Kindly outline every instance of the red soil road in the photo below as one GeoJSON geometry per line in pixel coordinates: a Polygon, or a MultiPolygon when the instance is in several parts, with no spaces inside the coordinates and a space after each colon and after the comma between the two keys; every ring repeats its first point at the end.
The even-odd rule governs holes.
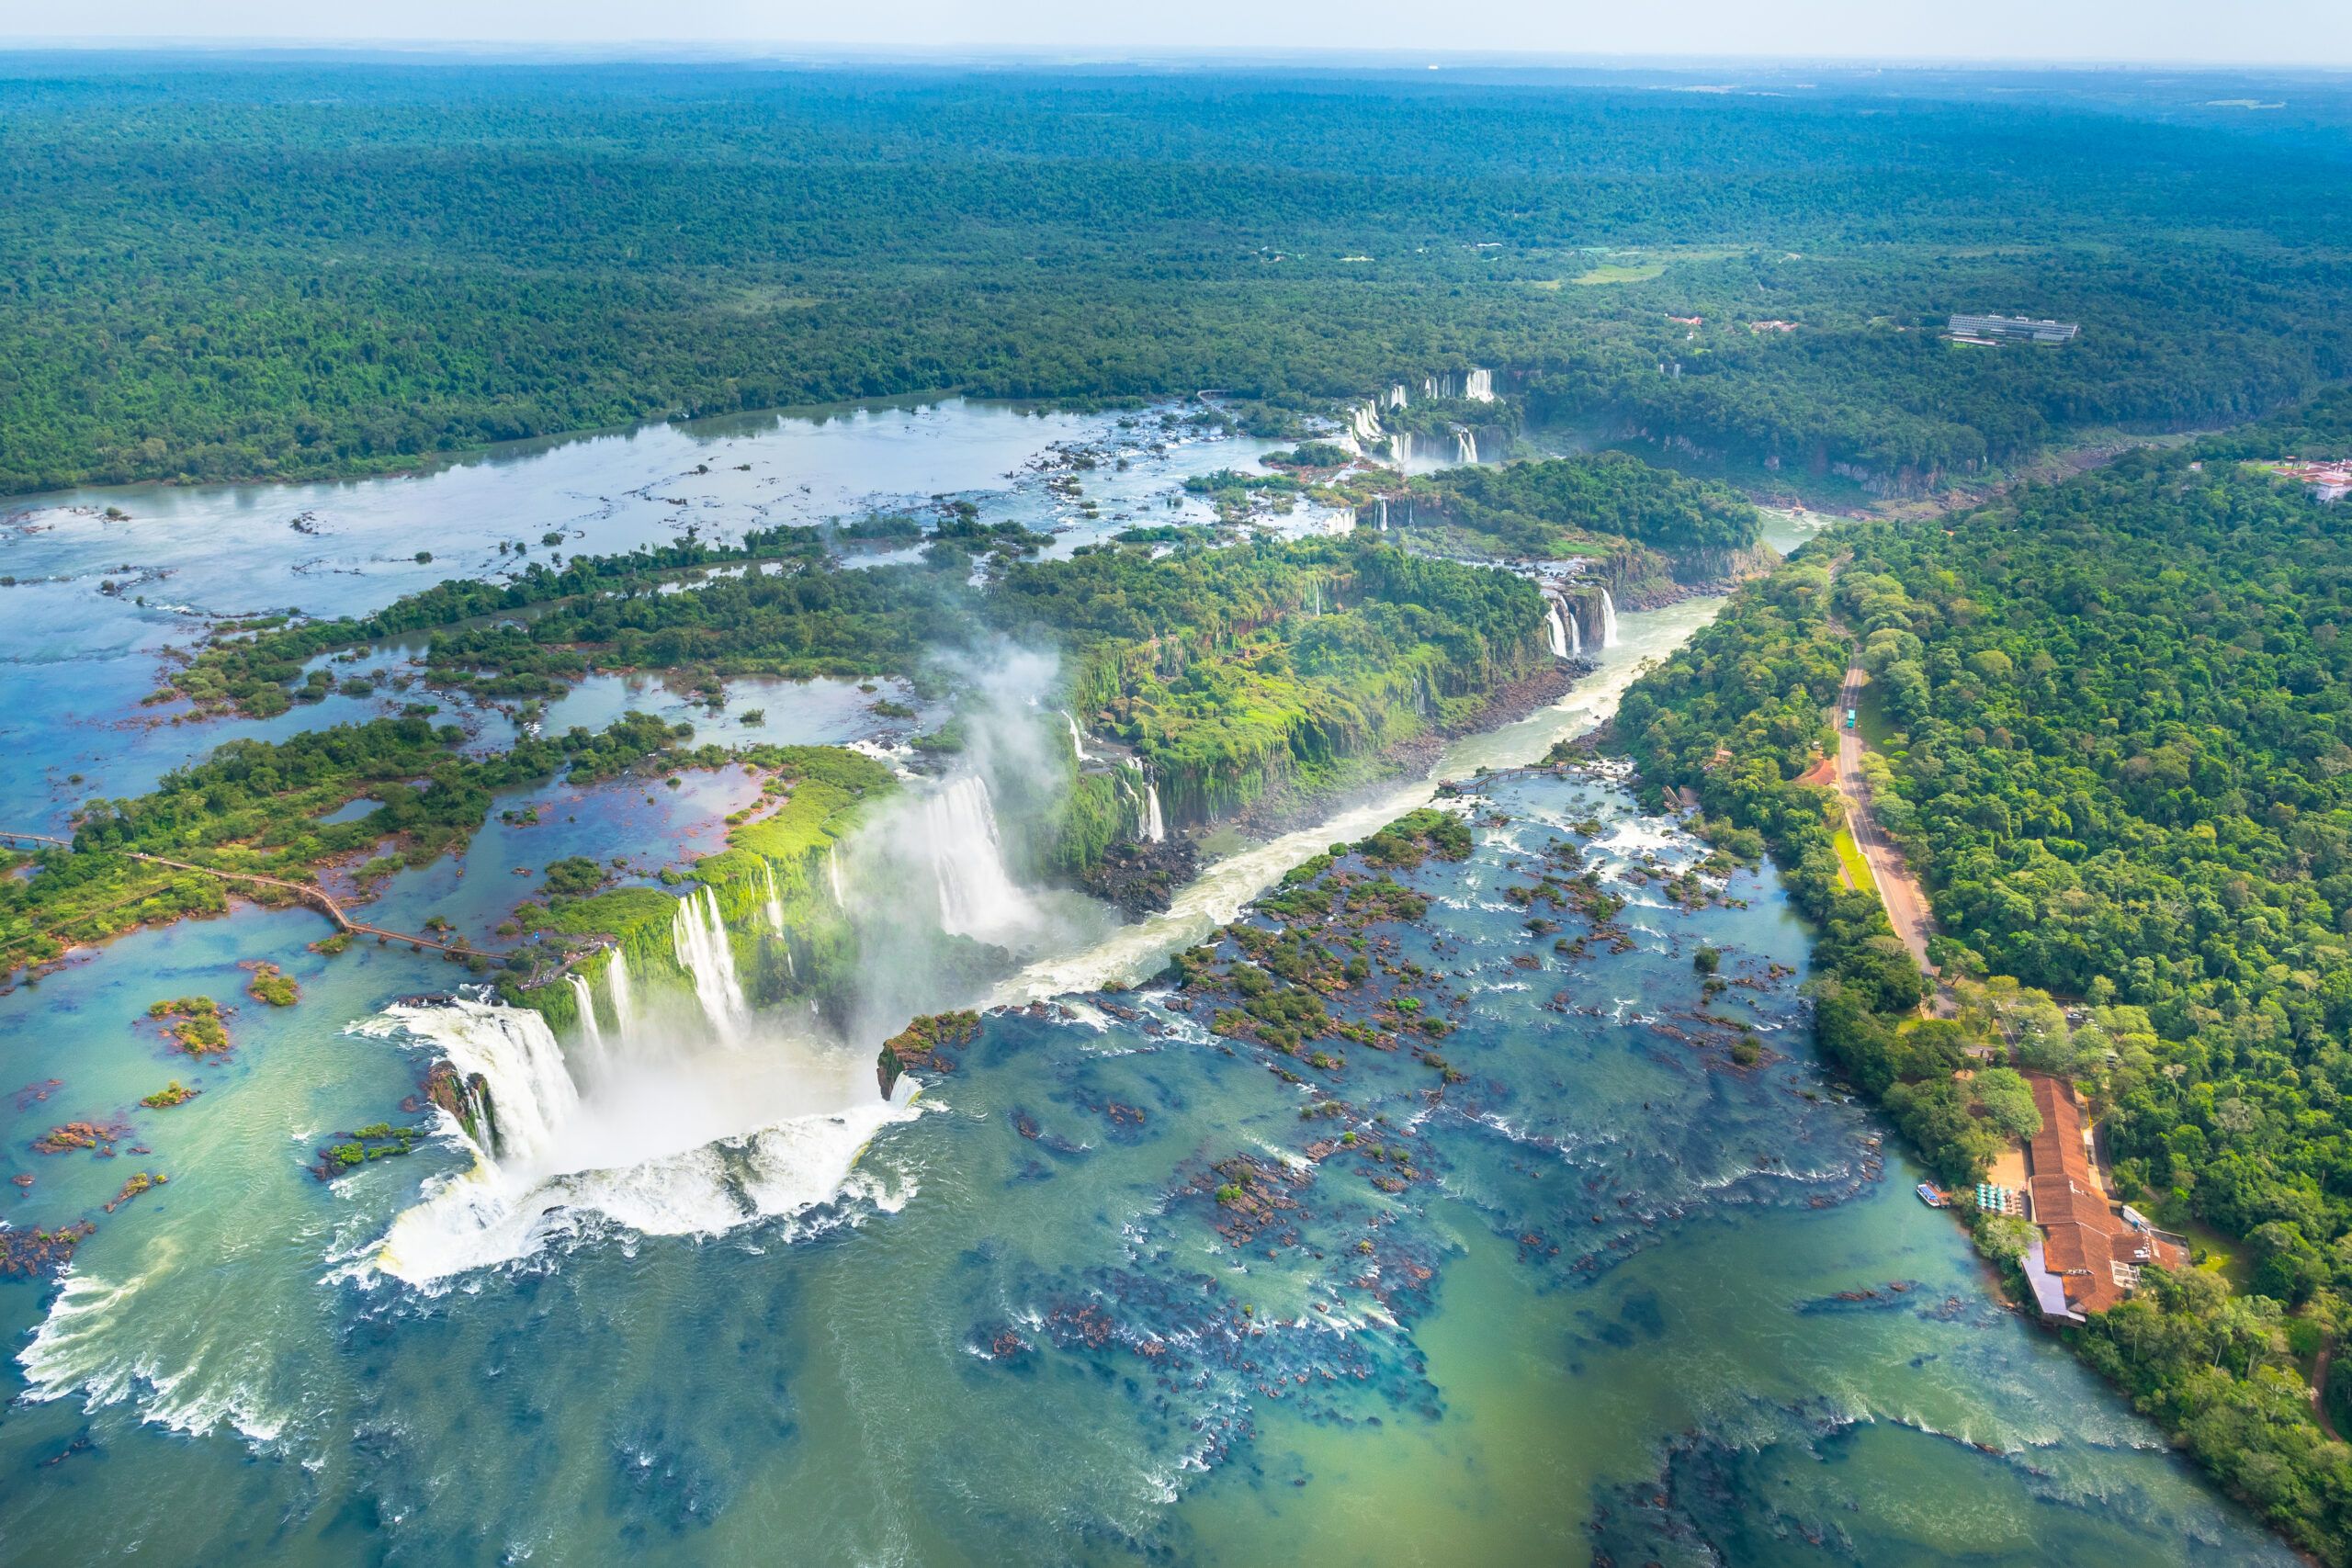
{"type": "Polygon", "coordinates": [[[1928,898],[1898,849],[1888,840],[1871,815],[1868,786],[1860,769],[1864,746],[1859,732],[1845,727],[1843,709],[1859,709],[1866,676],[1860,664],[1849,666],[1839,705],[1837,785],[1845,805],[1848,829],[1867,861],[1893,927],[1925,974],[1938,973],[1928,958],[1927,942],[1933,931],[1928,898]]]}

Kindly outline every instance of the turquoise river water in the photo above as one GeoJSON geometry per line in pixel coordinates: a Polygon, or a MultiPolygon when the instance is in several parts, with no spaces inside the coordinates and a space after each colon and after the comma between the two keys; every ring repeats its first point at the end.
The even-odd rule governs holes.
{"type": "MultiPolygon", "coordinates": [[[[11,1348],[0,1432],[0,1562],[1199,1562],[2121,1564],[2293,1561],[2050,1339],[2002,1308],[1958,1230],[1910,1197],[1915,1174],[1807,1055],[1803,931],[1765,871],[1737,873],[1686,908],[1657,886],[1702,852],[1607,769],[1516,770],[1603,716],[1640,660],[1672,649],[1713,612],[1702,602],[1624,617],[1622,640],[1558,706],[1451,748],[1437,773],[1464,779],[1473,854],[1395,874],[1427,907],[1363,934],[1452,1028],[1450,1084],[1412,1054],[1357,1048],[1313,1071],[1206,1031],[1210,1005],[1160,978],[1167,956],[1238,916],[1290,866],[1431,797],[1411,778],[1278,842],[1235,846],[1154,920],[1055,924],[1021,953],[954,1071],[881,1100],[869,1041],[824,1041],[789,1018],[724,1021],[693,994],[642,995],[575,1040],[451,993],[452,968],[390,947],[317,956],[318,916],[256,910],[130,936],[0,998],[0,1168],[12,1226],[96,1223],[62,1280],[0,1281],[11,1348]],[[514,1145],[482,1162],[454,1127],[329,1182],[311,1174],[321,1145],[371,1122],[434,1125],[413,1096],[441,1054],[486,1071],[514,1145]],[[1565,910],[1544,932],[1505,891],[1566,852],[1629,901],[1610,930],[1565,910]],[[228,1058],[197,1066],[161,1041],[147,1004],[195,992],[236,1001],[228,1058]],[[32,1152],[46,1129],[75,1119],[122,1124],[112,1156],[32,1152]],[[266,959],[302,986],[292,1009],[246,1002],[241,964],[266,959]],[[1273,1202],[1261,1224],[1216,1196],[1244,1164],[1273,1202]],[[1690,954],[1719,947],[1729,988],[1705,998],[1690,954]],[[137,1104],[172,1077],[202,1093],[166,1111],[137,1104]],[[169,1182],[106,1209],[134,1170],[169,1182]],[[1726,1055],[1741,1032],[1766,1048],[1748,1069],[1726,1055]]],[[[1248,460],[1250,445],[1198,437],[1174,412],[1080,417],[951,403],[671,427],[518,451],[432,475],[300,490],[123,491],[33,500],[2,518],[0,824],[51,830],[90,795],[130,793],[222,739],[368,716],[381,702],[337,699],[264,724],[192,725],[139,705],[161,657],[210,615],[278,606],[358,611],[456,570],[496,571],[496,542],[561,530],[578,550],[959,499],[1063,533],[1061,549],[1141,518],[1198,517],[1181,478],[1248,460]]],[[[671,792],[542,790],[536,827],[493,820],[467,856],[397,878],[377,905],[400,928],[438,913],[485,943],[536,868],[565,854],[627,855],[640,876],[710,850],[753,785],[724,772],[671,792]]],[[[740,689],[770,739],[889,744],[908,732],[850,686],[740,689]]],[[[647,705],[737,739],[667,693],[607,682],[575,694],[561,724],[647,705]]],[[[1395,1004],[1402,985],[1333,1004],[1343,1019],[1395,1004]]],[[[463,716],[492,745],[513,721],[489,707],[463,716]]],[[[1272,526],[1345,526],[1310,512],[1272,526]]]]}

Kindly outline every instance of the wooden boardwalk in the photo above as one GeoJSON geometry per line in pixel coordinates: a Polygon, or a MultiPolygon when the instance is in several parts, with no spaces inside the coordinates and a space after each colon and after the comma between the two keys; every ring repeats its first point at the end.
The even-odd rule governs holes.
{"type": "Polygon", "coordinates": [[[233,872],[128,850],[76,852],[73,840],[51,835],[0,829],[0,842],[39,844],[77,852],[119,854],[130,859],[173,869],[201,874],[230,882],[278,888],[323,913],[345,933],[374,935],[381,941],[405,943],[415,949],[428,949],[447,953],[470,953],[479,951],[459,943],[384,928],[353,919],[336,899],[316,886],[256,874],[233,872]]]}

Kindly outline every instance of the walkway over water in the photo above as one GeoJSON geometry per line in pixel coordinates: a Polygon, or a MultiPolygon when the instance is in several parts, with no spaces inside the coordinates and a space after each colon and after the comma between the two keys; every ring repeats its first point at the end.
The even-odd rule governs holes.
{"type": "Polygon", "coordinates": [[[373,935],[383,941],[403,942],[419,949],[429,949],[448,953],[469,953],[476,951],[459,942],[438,940],[420,934],[390,930],[353,919],[336,899],[316,886],[257,874],[235,872],[128,850],[78,851],[73,840],[51,835],[0,829],[0,843],[35,843],[81,853],[111,853],[152,864],[209,875],[230,882],[279,888],[320,910],[345,933],[373,935]]]}

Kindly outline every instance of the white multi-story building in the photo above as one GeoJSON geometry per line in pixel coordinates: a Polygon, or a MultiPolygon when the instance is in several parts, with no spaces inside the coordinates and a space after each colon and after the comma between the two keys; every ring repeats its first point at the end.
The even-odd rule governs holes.
{"type": "Polygon", "coordinates": [[[1981,343],[2005,343],[2063,344],[2073,339],[2079,332],[2078,323],[1995,315],[1954,314],[1949,318],[1948,334],[1958,340],[1981,343]]]}

